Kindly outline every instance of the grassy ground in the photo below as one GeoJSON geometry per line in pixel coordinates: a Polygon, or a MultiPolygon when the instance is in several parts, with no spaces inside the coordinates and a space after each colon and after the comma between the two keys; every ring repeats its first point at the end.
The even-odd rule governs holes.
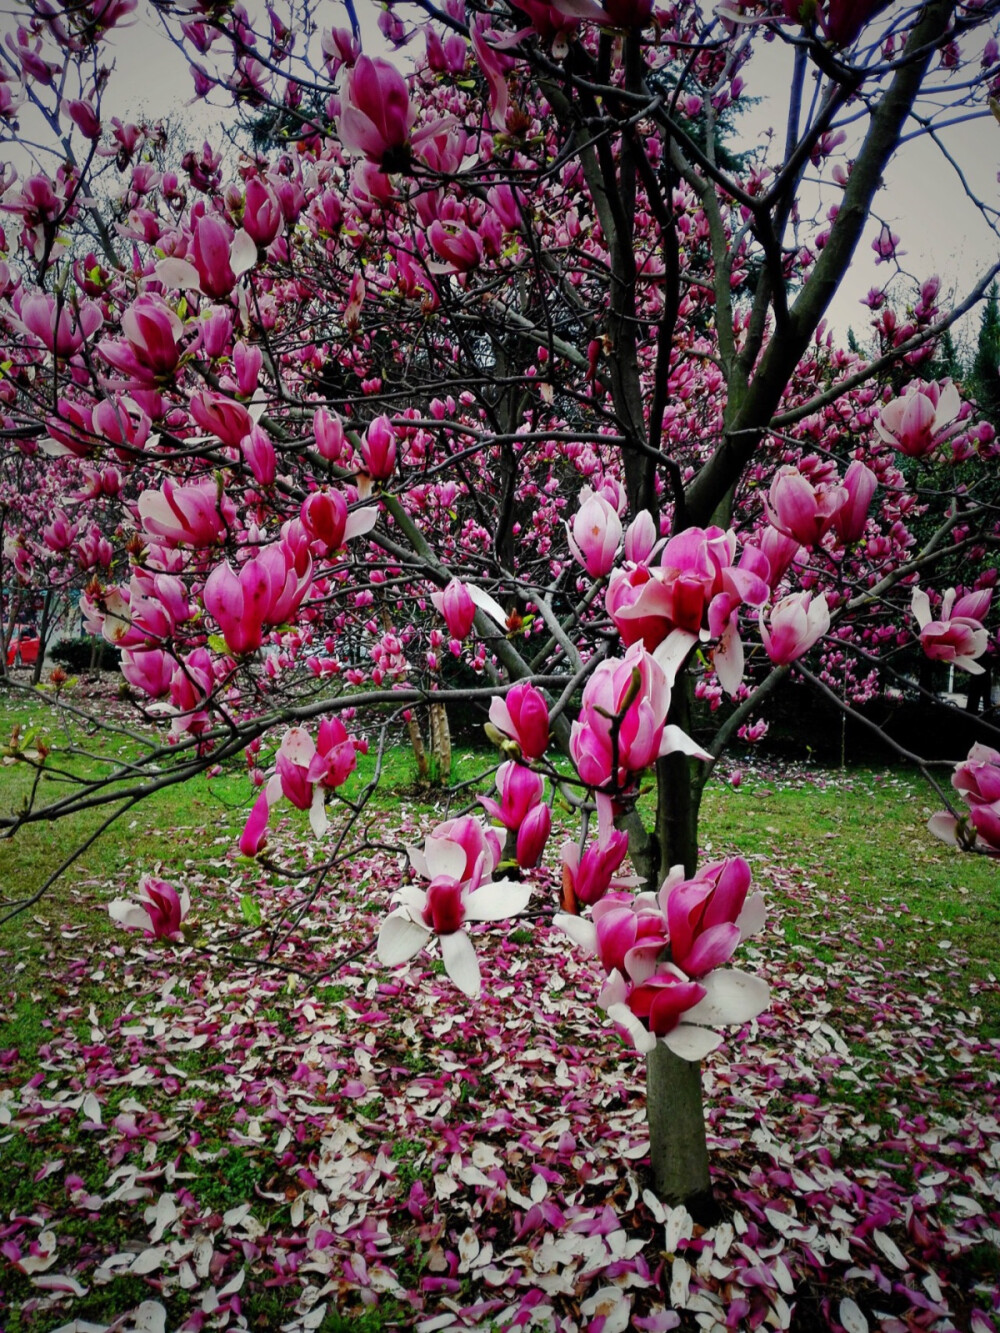
{"type": "MultiPolygon", "coordinates": [[[[87,1212],[87,1193],[107,1195],[114,1168],[165,1159],[153,1145],[163,1133],[168,1174],[155,1185],[201,1209],[193,1239],[241,1225],[223,1220],[250,1199],[255,1205],[251,1247],[302,1225],[291,1209],[303,1192],[301,1165],[323,1156],[303,1126],[289,1153],[248,1137],[247,1103],[233,1096],[248,1060],[295,1082],[324,1030],[356,1048],[355,1025],[376,1023],[378,1058],[401,1087],[430,1081],[442,1060],[426,1028],[395,1010],[381,1028],[367,960],[314,988],[265,969],[251,987],[235,967],[243,956],[233,944],[261,871],[230,854],[252,796],[244,768],[231,769],[157,794],[122,818],[79,857],[46,897],[0,932],[0,1111],[35,1069],[59,1090],[51,1112],[34,1118],[25,1134],[0,1128],[0,1243],[9,1218],[50,1219],[88,1289],[71,1307],[76,1319],[107,1320],[151,1297],[164,1299],[174,1328],[198,1309],[187,1288],[134,1273],[92,1272],[108,1255],[144,1253],[151,1226],[110,1207],[87,1212]],[[189,884],[200,921],[174,970],[151,989],[142,959],[155,971],[162,956],[110,925],[107,900],[130,892],[144,871],[189,884]],[[87,1089],[100,1093],[100,1119],[123,1136],[116,1146],[80,1126],[87,1089]],[[232,1046],[215,1047],[230,966],[236,999],[223,1005],[232,1046]],[[156,1088],[128,1081],[155,1048],[156,1088]],[[104,1061],[115,1078],[91,1081],[104,1061]]],[[[935,1081],[933,1103],[946,1124],[967,1114],[969,1077],[990,1078],[951,1039],[951,1032],[1000,1039],[1000,886],[995,863],[932,841],[924,826],[938,801],[919,779],[902,771],[787,769],[746,766],[740,790],[715,782],[706,794],[702,828],[705,859],[741,851],[766,889],[781,937],[768,947],[807,995],[811,977],[830,981],[843,1055],[787,1077],[768,1105],[776,1136],[801,1133],[802,1098],[815,1098],[859,1133],[835,1149],[862,1181],[910,1161],[898,1140],[911,1109],[895,1067],[906,1041],[888,1027],[910,1022],[922,1045],[914,1049],[935,1081]],[[884,1014],[877,979],[895,996],[910,981],[912,1014],[884,1014]],[[852,987],[854,968],[876,984],[852,987]]],[[[0,899],[22,898],[92,833],[104,815],[88,811],[63,822],[26,827],[0,847],[0,899]]],[[[442,1169],[441,1142],[384,1130],[390,1095],[378,1082],[353,1104],[360,1134],[387,1136],[380,1155],[403,1199],[418,1186],[432,1194],[442,1169]]],[[[402,842],[446,812],[438,799],[415,789],[412,759],[402,749],[389,755],[375,812],[389,812],[402,842]]],[[[100,738],[82,736],[31,703],[0,706],[0,749],[18,726],[21,744],[41,724],[51,744],[77,752],[58,761],[67,773],[92,771],[100,738]]],[[[48,1333],[70,1319],[65,1302],[35,1307],[36,1285],[14,1271],[0,1319],[6,1333],[48,1333]]],[[[335,1303],[317,1324],[322,1333],[409,1326],[407,1308],[387,1290],[377,1309],[341,1316],[335,1303]]],[[[241,1316],[251,1330],[275,1328],[289,1311],[283,1287],[248,1281],[241,1316]]],[[[300,950],[343,934],[346,947],[365,943],[331,896],[301,933],[300,950]]],[[[456,1107],[485,1087],[475,1068],[489,1059],[450,1039],[445,1054],[458,1071],[452,1097],[456,1107]]],[[[410,1237],[395,1272],[405,1288],[434,1282],[435,1246],[410,1237]]],[[[975,1245],[962,1253],[961,1289],[979,1293],[1000,1281],[995,1252],[975,1245]]],[[[34,781],[27,765],[0,765],[0,812],[18,808],[34,781]]],[[[310,839],[304,814],[290,811],[285,846],[308,866],[310,839]]],[[[491,756],[458,749],[456,781],[482,773],[491,756]]],[[[503,945],[516,960],[532,940],[532,931],[515,924],[503,945]]],[[[375,853],[357,867],[356,889],[378,873],[375,853]]],[[[231,1259],[210,1274],[220,1292],[237,1271],[231,1259]]],[[[136,742],[118,736],[108,757],[128,758],[136,742]]],[[[777,1024],[791,1001],[773,981],[777,1024]]],[[[733,1179],[746,1167],[746,1153],[735,1148],[733,1179]]],[[[359,791],[373,760],[369,756],[351,788],[359,791]]],[[[430,962],[426,976],[437,985],[442,965],[430,962]]],[[[310,1075],[314,1100],[325,1087],[310,1075]]]]}
{"type": "MultiPolygon", "coordinates": [[[[939,806],[938,798],[916,773],[902,769],[825,770],[797,767],[789,775],[765,761],[737,790],[720,781],[707,788],[701,817],[703,860],[736,853],[775,867],[813,892],[814,907],[785,925],[789,945],[823,962],[832,954],[823,932],[831,894],[848,895],[856,934],[853,945],[890,968],[922,967],[948,954],[956,962],[947,987],[956,1003],[972,1000],[982,1008],[984,1035],[1000,1037],[1000,888],[995,860],[962,854],[933,840],[926,832],[926,821],[939,806]]],[[[5,927],[0,947],[18,957],[30,980],[30,962],[44,938],[37,921],[59,920],[64,930],[87,929],[96,941],[116,934],[106,915],[93,910],[93,888],[115,882],[125,893],[143,872],[190,880],[226,869],[225,853],[242,827],[253,795],[242,764],[234,760],[227,770],[157,792],[118,821],[76,860],[41,904],[5,927]]],[[[0,901],[17,900],[73,855],[109,815],[102,808],[57,822],[30,825],[0,847],[0,901]]],[[[60,755],[55,768],[80,773],[95,772],[94,754],[113,760],[133,755],[138,748],[127,738],[86,736],[68,718],[30,701],[0,699],[0,747],[18,727],[22,739],[36,735],[76,756],[60,755]]],[[[404,800],[427,819],[467,804],[476,791],[491,790],[488,778],[448,799],[417,789],[415,763],[405,746],[386,752],[376,809],[404,800]]],[[[34,774],[25,763],[0,766],[0,812],[15,811],[32,787],[34,774]]],[[[452,783],[464,784],[489,770],[493,754],[456,749],[452,783]]],[[[355,796],[371,775],[375,756],[368,755],[344,791],[355,796]]],[[[68,781],[55,776],[40,783],[41,798],[68,789],[68,781]]],[[[771,891],[782,901],[781,875],[771,891]]]]}

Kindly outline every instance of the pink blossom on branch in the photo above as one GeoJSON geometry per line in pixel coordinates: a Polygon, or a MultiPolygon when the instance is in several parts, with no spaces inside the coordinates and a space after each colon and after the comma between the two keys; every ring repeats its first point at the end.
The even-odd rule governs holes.
{"type": "Polygon", "coordinates": [[[830,615],[824,593],[816,596],[804,592],[789,595],[777,602],[766,615],[761,611],[759,626],[762,640],[768,656],[773,663],[780,665],[789,663],[804,655],[830,628],[830,615]]]}
{"type": "Polygon", "coordinates": [[[818,544],[824,535],[834,524],[837,514],[851,499],[848,489],[838,483],[822,482],[814,484],[796,467],[786,466],[778,469],[773,478],[765,504],[769,521],[778,531],[804,546],[812,547],[818,544]]]}
{"type": "Polygon", "coordinates": [[[708,755],[677,727],[666,723],[671,691],[666,673],[639,642],[630,648],[623,659],[608,659],[599,663],[584,688],[580,716],[571,728],[570,752],[582,782],[591,788],[625,789],[659,757],[676,751],[706,759],[708,755]]]}
{"type": "MultiPolygon", "coordinates": [[[[338,717],[323,719],[315,743],[304,727],[294,727],[285,732],[276,755],[275,771],[263,791],[270,807],[284,796],[298,809],[309,811],[310,825],[315,835],[321,837],[329,826],[325,808],[325,792],[341,785],[356,767],[356,750],[364,744],[352,738],[338,717]]],[[[264,833],[258,799],[244,832],[249,847],[264,833]]]]}
{"type": "Polygon", "coordinates": [[[955,589],[948,589],[943,596],[938,618],[932,619],[929,594],[920,587],[913,589],[911,608],[918,625],[920,643],[925,655],[933,660],[953,663],[972,674],[981,674],[984,670],[975,659],[981,657],[988,647],[989,635],[981,623],[981,617],[987,615],[992,595],[990,589],[964,595],[956,600],[955,589]]]}
{"type": "Polygon", "coordinates": [[[300,516],[302,523],[310,537],[321,545],[323,554],[331,554],[341,549],[345,543],[370,531],[377,521],[378,511],[377,506],[368,506],[348,512],[348,502],[341,491],[325,488],[312,493],[304,500],[300,509],[300,516]]]}
{"type": "Polygon", "coordinates": [[[549,738],[549,724],[548,709],[544,698],[538,690],[528,682],[519,682],[503,697],[497,697],[492,700],[489,712],[490,724],[500,736],[515,742],[526,759],[538,759],[544,754],[549,738]]]}
{"type": "Polygon", "coordinates": [[[848,498],[834,515],[833,528],[842,544],[850,545],[860,540],[865,531],[871,501],[877,486],[877,478],[874,472],[857,459],[849,465],[844,477],[843,486],[848,498]]]}
{"type": "Polygon", "coordinates": [[[754,547],[746,546],[736,564],[736,534],[717,527],[705,529],[692,527],[671,538],[662,549],[659,566],[617,570],[611,577],[605,599],[606,608],[626,644],[642,643],[672,679],[693,645],[716,637],[715,668],[724,687],[731,694],[738,688],[743,672],[743,656],[736,617],[741,604],[762,605],[769,595],[768,562],[754,547]]]}
{"type": "Polygon", "coordinates": [[[716,1027],[750,1020],[768,1007],[770,991],[761,979],[723,967],[739,943],[763,927],[763,896],[750,893],[750,869],[740,857],[707,865],[696,878],[684,880],[682,867],[673,868],[657,896],[647,892],[631,899],[624,893],[610,894],[595,905],[591,922],[575,916],[557,915],[554,922],[588,952],[597,953],[609,976],[598,1003],[623,1028],[639,1051],[648,1054],[660,1039],[680,1058],[697,1061],[717,1047],[722,1039],[716,1027]]]}
{"type": "Polygon", "coordinates": [[[579,509],[571,524],[566,524],[570,548],[575,558],[593,578],[601,578],[611,572],[622,537],[622,524],[615,510],[604,496],[586,487],[581,491],[579,509]]]}
{"type": "Polygon", "coordinates": [[[382,414],[373,420],[367,428],[360,444],[361,462],[361,474],[358,479],[358,487],[360,498],[367,498],[372,481],[388,481],[395,471],[397,456],[397,445],[396,434],[388,417],[382,414]]]}
{"type": "Polygon", "coordinates": [[[479,802],[491,817],[515,835],[515,859],[522,869],[533,868],[540,858],[551,829],[551,813],[544,801],[544,778],[524,766],[510,760],[500,765],[496,775],[496,785],[500,798],[499,802],[490,797],[480,796],[479,802]]]}
{"type": "Polygon", "coordinates": [[[977,742],[970,750],[967,758],[956,766],[951,783],[966,803],[969,812],[962,820],[946,812],[936,814],[928,821],[928,828],[935,836],[948,843],[1000,857],[1000,752],[977,742]]]}
{"type": "Polygon", "coordinates": [[[143,527],[148,535],[173,546],[207,547],[222,542],[235,523],[236,515],[235,507],[214,478],[207,478],[185,485],[177,485],[168,476],[159,490],[146,490],[139,496],[137,507],[143,527]]]}
{"type": "Polygon", "coordinates": [[[625,831],[614,829],[612,801],[599,792],[596,797],[598,816],[598,839],[583,849],[575,842],[567,840],[559,851],[562,864],[562,905],[565,912],[576,915],[579,911],[579,904],[590,906],[601,900],[610,889],[626,887],[638,883],[637,879],[617,877],[616,873],[626,857],[629,840],[625,831]]]}
{"type": "Polygon", "coordinates": [[[883,440],[908,457],[925,457],[950,438],[961,427],[957,419],[962,406],[956,386],[949,382],[943,388],[937,384],[912,386],[904,396],[895,399],[883,407],[875,422],[876,429],[883,440]]]}
{"type": "Polygon", "coordinates": [[[432,603],[444,619],[452,638],[459,641],[464,640],[471,631],[475,617],[476,607],[468,588],[461,580],[454,578],[443,588],[430,593],[432,603]]]}
{"type": "Polygon", "coordinates": [[[495,780],[496,788],[501,798],[499,802],[490,797],[480,796],[478,801],[492,818],[509,830],[517,830],[530,811],[542,800],[544,791],[544,780],[542,776],[521,765],[508,760],[498,768],[495,780]]]}
{"type": "Polygon", "coordinates": [[[239,840],[239,849],[242,855],[248,857],[256,857],[265,847],[267,840],[267,829],[270,805],[266,792],[261,791],[252,808],[239,840]]]}
{"type": "Polygon", "coordinates": [[[216,620],[229,650],[237,654],[252,652],[261,646],[263,627],[281,624],[292,616],[307,594],[311,583],[311,559],[301,575],[297,569],[293,553],[285,542],[265,545],[235,573],[227,561],[214,568],[205,583],[203,598],[206,609],[216,620]]]}
{"type": "Polygon", "coordinates": [[[340,138],[346,150],[363,155],[369,161],[388,170],[403,164],[404,153],[417,112],[411,104],[405,80],[397,68],[386,61],[361,55],[345,76],[341,91],[340,138]]]}
{"type": "Polygon", "coordinates": [[[531,891],[528,885],[502,880],[490,881],[491,868],[486,852],[481,852],[470,868],[465,845],[446,837],[432,836],[426,839],[423,849],[410,849],[411,862],[418,874],[430,881],[426,890],[415,886],[406,886],[396,895],[398,904],[381,925],[377,943],[377,955],[382,965],[393,966],[409,961],[436,935],[447,973],[462,992],[474,999],[481,990],[480,966],[471,941],[464,927],[468,921],[501,921],[519,913],[527,906],[531,891]]]}

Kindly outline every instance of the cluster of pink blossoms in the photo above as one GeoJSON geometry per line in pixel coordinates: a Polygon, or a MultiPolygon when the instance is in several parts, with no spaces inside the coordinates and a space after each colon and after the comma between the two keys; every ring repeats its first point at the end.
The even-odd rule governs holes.
{"type": "Polygon", "coordinates": [[[554,921],[580,946],[597,956],[609,977],[598,1003],[626,1033],[639,1052],[649,1053],[660,1039],[680,1058],[698,1061],[717,1047],[722,1039],[715,1026],[748,1022],[767,1008],[769,989],[761,979],[724,966],[741,942],[762,928],[764,920],[763,896],[758,892],[750,895],[751,870],[741,857],[706,865],[695,877],[685,880],[682,866],[673,868],[657,894],[607,891],[594,903],[591,921],[572,914],[558,914],[554,921]]]}
{"type": "Polygon", "coordinates": [[[962,819],[942,811],[929,819],[928,827],[933,834],[948,843],[1000,857],[1000,752],[981,744],[974,744],[965,761],[957,764],[951,783],[966,803],[967,813],[962,819]]]}
{"type": "Polygon", "coordinates": [[[254,804],[239,841],[240,851],[247,856],[256,856],[265,847],[267,826],[271,808],[284,796],[297,808],[309,811],[310,826],[318,838],[330,827],[325,808],[326,794],[342,785],[356,768],[358,752],[366,753],[367,743],[352,737],[338,716],[330,716],[321,721],[315,743],[304,727],[294,727],[286,731],[276,754],[275,771],[254,804]]]}
{"type": "Polygon", "coordinates": [[[490,876],[500,863],[501,851],[498,835],[475,816],[465,816],[436,825],[422,847],[408,848],[412,870],[429,882],[426,888],[406,886],[396,896],[398,904],[382,923],[377,942],[377,956],[384,965],[398,965],[411,959],[436,936],[447,973],[463,993],[475,998],[482,988],[480,970],[474,947],[465,927],[468,922],[504,920],[523,911],[530,899],[530,886],[490,876]]]}
{"type": "Polygon", "coordinates": [[[980,674],[985,669],[975,660],[985,654],[989,641],[989,634],[981,622],[988,612],[992,597],[991,589],[983,589],[957,598],[954,588],[944,592],[937,617],[932,617],[930,597],[925,590],[915,587],[912,596],[911,608],[918,625],[920,644],[926,656],[932,660],[953,663],[971,674],[980,674]]]}

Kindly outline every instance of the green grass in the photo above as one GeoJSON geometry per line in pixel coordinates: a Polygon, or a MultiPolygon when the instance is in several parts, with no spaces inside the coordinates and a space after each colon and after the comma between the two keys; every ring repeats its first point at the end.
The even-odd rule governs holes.
{"type": "MultiPolygon", "coordinates": [[[[995,859],[960,852],[936,840],[926,831],[927,818],[942,806],[938,796],[920,776],[907,770],[876,771],[862,769],[846,771],[852,788],[841,786],[841,774],[831,771],[826,789],[814,785],[778,787],[773,783],[751,778],[737,791],[715,785],[708,789],[702,813],[703,853],[707,859],[733,853],[762,857],[785,870],[798,882],[813,884],[814,906],[820,913],[828,895],[847,895],[860,947],[890,970],[941,964],[944,953],[968,960],[957,963],[946,986],[955,1002],[968,1009],[971,986],[978,990],[975,1000],[983,1010],[982,1036],[1000,1036],[1000,994],[994,985],[1000,970],[1000,886],[995,859]]],[[[814,944],[817,923],[791,920],[785,931],[791,945],[804,944],[820,962],[832,960],[830,943],[814,944]]]]}
{"type": "MultiPolygon", "coordinates": [[[[985,986],[978,997],[987,1034],[1000,1035],[1000,999],[989,978],[997,971],[996,939],[1000,936],[1000,897],[993,860],[962,854],[931,839],[924,825],[940,801],[919,776],[907,771],[855,769],[846,787],[834,771],[826,787],[796,779],[780,785],[749,774],[738,791],[714,782],[706,791],[701,820],[703,859],[739,852],[752,860],[763,857],[814,886],[818,905],[826,893],[849,894],[862,947],[877,951],[882,965],[904,967],[941,961],[940,940],[949,939],[953,953],[969,957],[956,970],[956,996],[968,1005],[970,984],[985,986]]],[[[45,955],[57,925],[84,926],[97,943],[118,933],[95,903],[112,895],[100,885],[115,882],[123,893],[145,872],[162,872],[165,878],[225,872],[224,856],[242,826],[252,793],[241,757],[215,778],[199,777],[156,793],[125,815],[83,853],[45,901],[4,929],[0,945],[26,964],[45,955]]],[[[65,716],[31,699],[0,696],[0,748],[18,727],[22,739],[41,734],[54,749],[46,765],[79,774],[98,771],[97,762],[82,755],[103,752],[109,760],[134,758],[140,746],[123,736],[87,736],[65,716]]],[[[61,821],[27,826],[0,847],[0,900],[20,898],[71,855],[107,814],[90,810],[61,821]]],[[[376,809],[403,801],[432,820],[447,811],[447,796],[415,788],[416,767],[408,746],[386,750],[376,809]]],[[[24,763],[0,766],[0,812],[16,809],[30,790],[35,776],[24,763]]],[[[784,928],[788,946],[826,963],[833,956],[811,920],[808,925],[791,917],[784,928]]],[[[486,771],[492,752],[455,747],[453,781],[459,784],[486,771]]],[[[38,1042],[24,1011],[0,1028],[0,1046],[38,1042]]],[[[375,755],[362,756],[344,794],[355,798],[374,771],[375,755]]],[[[67,779],[43,777],[37,789],[44,800],[61,795],[69,786],[67,779]]],[[[337,988],[328,988],[317,998],[335,1003],[344,998],[337,988]]],[[[283,806],[282,813],[306,828],[306,815],[283,806]]],[[[456,808],[470,801],[475,788],[461,791],[456,808]]],[[[530,944],[527,932],[518,928],[516,942],[530,944]]]]}
{"type": "MultiPolygon", "coordinates": [[[[790,960],[815,969],[856,956],[898,976],[913,973],[915,991],[934,994],[940,1011],[981,1009],[975,1034],[1000,1037],[1000,992],[997,988],[1000,893],[996,861],[965,855],[932,840],[924,825],[940,803],[923,781],[911,773],[859,769],[772,782],[748,772],[739,791],[713,783],[706,792],[702,823],[702,860],[743,853],[783,911],[782,932],[790,960]],[[830,936],[829,917],[850,923],[849,939],[830,936]]],[[[103,956],[124,937],[106,916],[108,898],[131,889],[145,870],[179,881],[194,875],[224,885],[249,864],[225,860],[253,795],[241,758],[215,779],[202,776],[151,796],[86,850],[44,900],[0,930],[0,960],[9,980],[0,989],[0,1050],[19,1049],[19,1077],[55,1036],[88,1044],[93,1023],[108,1032],[132,1001],[123,979],[125,960],[103,956]],[[59,959],[88,955],[86,970],[62,976],[59,959]]],[[[268,1143],[243,1148],[229,1140],[233,1107],[218,1098],[217,1051],[174,1052],[169,1063],[199,1083],[179,1096],[205,1100],[203,1140],[194,1151],[170,1148],[183,1164],[184,1182],[204,1217],[249,1201],[262,1224],[288,1230],[288,1203],[260,1196],[296,1190],[268,1143]]],[[[1,1215],[12,1209],[59,1215],[66,1198],[66,1175],[77,1174],[98,1194],[111,1168],[97,1146],[70,1115],[29,1133],[0,1133],[1,1215]],[[64,1166],[36,1183],[33,1177],[58,1157],[64,1166]]],[[[93,832],[104,815],[85,811],[65,821],[23,827],[10,842],[0,842],[0,897],[24,896],[93,832]]],[[[890,1135],[896,1122],[880,1079],[883,1055],[844,1030],[853,1056],[867,1063],[866,1085],[831,1076],[825,1095],[890,1135]]],[[[41,721],[67,773],[92,773],[98,762],[79,753],[84,745],[96,751],[100,737],[82,737],[38,706],[0,698],[0,752],[17,722],[23,735],[41,721]]],[[[415,788],[415,764],[407,749],[388,751],[376,808],[406,808],[420,825],[444,816],[448,797],[415,788]]],[[[144,1299],[158,1299],[156,1286],[135,1278],[117,1278],[72,1304],[72,1317],[105,1322],[144,1299]]],[[[405,1325],[411,1312],[388,1299],[366,1312],[328,1309],[319,1330],[370,1333],[405,1325]]],[[[8,1333],[47,1333],[69,1319],[65,1308],[25,1317],[17,1307],[35,1294],[28,1280],[14,1276],[0,1314],[8,1333]]],[[[426,1143],[398,1140],[390,1149],[400,1199],[419,1179],[430,1189],[434,1158],[426,1143]]],[[[267,1331],[288,1318],[288,1292],[255,1285],[245,1291],[248,1327],[267,1331]]],[[[276,991],[254,1017],[292,1044],[301,1028],[292,991],[276,991]]],[[[110,1254],[145,1238],[129,1234],[117,1209],[95,1223],[85,1240],[110,1254]]],[[[0,812],[16,808],[31,788],[33,773],[23,764],[0,765],[0,812]]],[[[413,1078],[432,1069],[431,1057],[416,1044],[402,1047],[392,1061],[413,1078]]],[[[494,756],[457,747],[455,781],[483,773],[494,756]]],[[[329,983],[309,997],[317,1005],[340,1010],[357,994],[350,986],[329,983]]],[[[965,1257],[973,1279],[986,1282],[996,1278],[995,1256],[983,1248],[965,1257]]],[[[361,1122],[376,1122],[386,1113],[386,1098],[374,1092],[353,1111],[361,1122]]],[[[171,1328],[188,1316],[189,1297],[174,1292],[164,1299],[171,1328]]],[[[105,1125],[134,1090],[122,1086],[102,1103],[105,1125]]],[[[108,758],[135,758],[138,743],[111,737],[108,758]]],[[[357,794],[372,771],[375,756],[364,756],[347,792],[357,794]]],[[[530,949],[535,931],[522,924],[510,933],[512,943],[530,949]]],[[[306,815],[285,805],[282,813],[308,838],[306,815]]],[[[46,778],[38,786],[47,797],[66,785],[46,778]]],[[[452,809],[469,803],[473,790],[454,799],[452,809]]],[[[872,1150],[848,1147],[864,1164],[872,1150]]],[[[205,894],[205,913],[222,910],[205,894]]],[[[444,964],[432,960],[427,968],[439,976],[444,964]]],[[[947,1079],[951,1066],[946,1057],[937,1057],[947,1079]]],[[[464,1083],[459,1096],[472,1095],[472,1079],[464,1083]]],[[[252,868],[242,886],[252,889],[252,868]]]]}

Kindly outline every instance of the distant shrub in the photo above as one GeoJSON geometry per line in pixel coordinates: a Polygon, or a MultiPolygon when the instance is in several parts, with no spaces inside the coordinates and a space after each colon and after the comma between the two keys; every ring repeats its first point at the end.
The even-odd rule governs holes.
{"type": "Polygon", "coordinates": [[[48,654],[51,659],[71,673],[76,674],[90,670],[92,666],[96,669],[117,670],[120,665],[120,651],[102,639],[84,635],[75,638],[62,640],[51,647],[48,654]]]}

